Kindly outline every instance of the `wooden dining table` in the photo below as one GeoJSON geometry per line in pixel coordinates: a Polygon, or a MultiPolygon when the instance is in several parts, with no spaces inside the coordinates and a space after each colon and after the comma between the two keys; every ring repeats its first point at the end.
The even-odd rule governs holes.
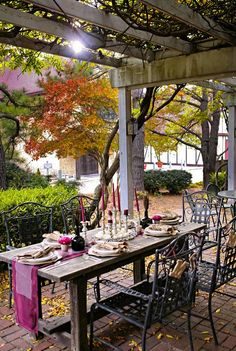
{"type": "MultiPolygon", "coordinates": [[[[87,254],[69,260],[56,262],[46,267],[38,269],[38,277],[48,279],[57,283],[65,282],[69,282],[69,292],[70,316],[58,317],[58,320],[49,321],[42,318],[42,314],[40,313],[38,324],[39,332],[52,337],[68,346],[73,351],[88,351],[87,326],[89,319],[89,313],[87,310],[87,284],[88,280],[102,274],[106,273],[130,263],[134,263],[133,267],[134,281],[137,282],[143,279],[145,272],[144,258],[153,254],[157,248],[161,247],[173,240],[173,236],[158,237],[142,235],[135,238],[129,241],[129,251],[114,257],[104,257],[96,258],[87,254]]],[[[0,253],[0,260],[9,263],[18,255],[28,251],[34,245],[0,253]]],[[[183,223],[177,227],[180,234],[194,231],[199,232],[205,228],[205,224],[191,223],[183,223]]],[[[39,305],[41,312],[41,299],[39,296],[39,305]]]]}

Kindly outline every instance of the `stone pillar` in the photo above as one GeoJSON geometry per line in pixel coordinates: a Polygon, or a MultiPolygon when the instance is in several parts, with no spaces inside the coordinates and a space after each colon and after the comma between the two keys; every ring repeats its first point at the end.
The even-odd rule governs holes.
{"type": "Polygon", "coordinates": [[[225,101],[229,109],[229,123],[228,144],[228,190],[235,190],[236,188],[236,95],[226,94],[225,95],[225,101]]]}
{"type": "Polygon", "coordinates": [[[131,116],[131,91],[126,88],[120,88],[119,91],[119,139],[120,161],[120,176],[121,198],[121,210],[128,209],[131,216],[133,215],[133,191],[132,168],[132,136],[127,134],[127,122],[131,116]]]}

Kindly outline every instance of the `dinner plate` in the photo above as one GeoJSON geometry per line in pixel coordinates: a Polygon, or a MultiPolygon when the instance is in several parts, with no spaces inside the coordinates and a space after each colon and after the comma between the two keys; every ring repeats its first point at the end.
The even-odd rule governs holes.
{"type": "Polygon", "coordinates": [[[180,223],[180,219],[178,218],[176,219],[166,219],[160,220],[160,224],[172,225],[176,225],[180,223]]]}
{"type": "Polygon", "coordinates": [[[42,242],[42,243],[44,247],[49,246],[55,248],[60,248],[61,246],[57,241],[48,239],[44,239],[42,242]]]}
{"type": "Polygon", "coordinates": [[[109,250],[100,248],[98,244],[97,246],[95,243],[95,245],[91,247],[88,251],[88,254],[91,255],[99,257],[107,257],[118,256],[122,254],[127,252],[128,250],[120,252],[121,251],[117,249],[115,250],[109,250]]]}
{"type": "Polygon", "coordinates": [[[49,252],[49,254],[39,258],[22,258],[19,260],[17,261],[23,264],[30,265],[42,265],[48,263],[52,263],[59,259],[60,258],[59,255],[54,252],[49,252]]]}
{"type": "Polygon", "coordinates": [[[146,235],[158,237],[162,237],[173,236],[177,234],[177,231],[172,232],[168,231],[164,231],[163,229],[163,231],[153,230],[146,228],[144,232],[145,236],[146,235]]]}

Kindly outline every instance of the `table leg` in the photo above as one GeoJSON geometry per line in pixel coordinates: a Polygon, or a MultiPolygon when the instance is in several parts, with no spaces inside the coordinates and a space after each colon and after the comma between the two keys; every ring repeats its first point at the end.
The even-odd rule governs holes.
{"type": "Polygon", "coordinates": [[[70,298],[71,320],[71,351],[88,351],[87,327],[87,279],[83,277],[79,277],[70,281],[69,288],[70,286],[70,298]]]}
{"type": "Polygon", "coordinates": [[[144,279],[145,271],[145,259],[143,258],[141,259],[140,259],[134,262],[134,283],[137,283],[144,279]]]}

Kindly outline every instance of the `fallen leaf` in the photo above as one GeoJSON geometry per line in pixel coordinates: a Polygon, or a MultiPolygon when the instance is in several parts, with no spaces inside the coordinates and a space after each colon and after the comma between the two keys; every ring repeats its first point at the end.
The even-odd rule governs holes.
{"type": "Polygon", "coordinates": [[[172,335],[168,334],[166,334],[166,337],[170,339],[173,339],[174,337],[172,335]]]}

